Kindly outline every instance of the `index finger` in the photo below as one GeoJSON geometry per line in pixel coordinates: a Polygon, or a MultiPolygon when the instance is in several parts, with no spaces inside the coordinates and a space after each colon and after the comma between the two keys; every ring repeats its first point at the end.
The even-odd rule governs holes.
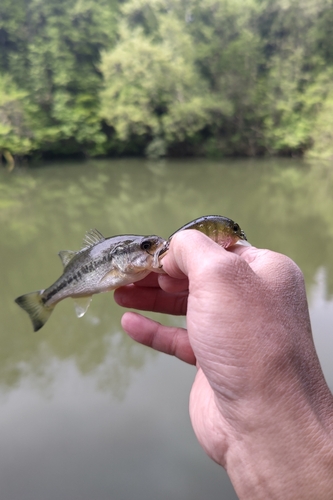
{"type": "MultiPolygon", "coordinates": [[[[217,273],[220,274],[219,270],[221,270],[233,263],[239,260],[238,255],[227,251],[203,233],[195,230],[187,230],[175,234],[171,240],[169,249],[162,261],[163,269],[171,278],[183,279],[188,276],[189,281],[195,277],[201,276],[202,279],[206,273],[211,274],[208,270],[213,270],[213,274],[217,273]]],[[[253,247],[243,247],[242,252],[253,247]]],[[[242,259],[243,265],[245,264],[242,259]]]]}
{"type": "Polygon", "coordinates": [[[137,287],[159,287],[158,280],[159,273],[152,272],[149,274],[144,278],[140,280],[133,283],[134,286],[137,287]]]}

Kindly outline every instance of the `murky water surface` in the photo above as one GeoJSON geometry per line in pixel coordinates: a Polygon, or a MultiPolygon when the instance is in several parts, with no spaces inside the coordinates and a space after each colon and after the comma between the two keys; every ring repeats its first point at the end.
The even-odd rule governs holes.
{"type": "MultiPolygon", "coordinates": [[[[152,162],[133,160],[54,164],[18,169],[10,174],[0,169],[0,278],[1,341],[0,358],[0,471],[1,499],[6,500],[171,500],[232,500],[236,497],[225,473],[205,456],[194,436],[188,416],[188,397],[195,369],[167,356],[160,355],[131,341],[121,330],[120,321],[123,310],[113,302],[112,293],[95,296],[87,314],[80,320],[76,318],[71,299],[59,303],[44,329],[34,334],[27,316],[12,300],[23,293],[49,286],[61,273],[62,267],[56,252],[63,249],[79,249],[86,230],[96,227],[106,236],[123,233],[156,234],[166,237],[186,222],[204,214],[221,214],[235,219],[246,232],[252,244],[285,253],[295,260],[305,273],[315,340],[327,381],[333,389],[333,179],[333,169],[330,164],[307,163],[295,160],[243,161],[217,161],[197,160],[152,162]]],[[[183,320],[159,316],[160,320],[173,325],[183,320]]]]}

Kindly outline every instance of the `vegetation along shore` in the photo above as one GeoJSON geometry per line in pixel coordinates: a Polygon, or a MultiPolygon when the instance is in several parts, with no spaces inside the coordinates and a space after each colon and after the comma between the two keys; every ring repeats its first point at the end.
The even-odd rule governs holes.
{"type": "Polygon", "coordinates": [[[109,0],[2,0],[0,4],[0,158],[11,168],[15,158],[63,155],[108,156],[134,155],[155,157],[188,155],[215,156],[241,155],[246,156],[273,155],[304,156],[333,158],[333,0],[129,0],[125,1],[109,0]]]}

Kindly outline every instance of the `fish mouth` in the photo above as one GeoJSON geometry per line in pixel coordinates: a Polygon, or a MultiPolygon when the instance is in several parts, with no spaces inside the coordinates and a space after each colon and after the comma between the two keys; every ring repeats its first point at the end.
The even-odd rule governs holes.
{"type": "Polygon", "coordinates": [[[166,248],[165,248],[168,242],[165,240],[158,245],[159,249],[158,247],[155,251],[150,251],[146,250],[148,254],[154,257],[154,258],[158,257],[168,249],[166,248]]]}
{"type": "Polygon", "coordinates": [[[159,269],[163,267],[162,266],[159,261],[160,257],[168,250],[169,246],[169,245],[168,241],[164,241],[159,249],[157,249],[153,254],[149,254],[153,256],[153,266],[155,269],[159,269]]]}
{"type": "Polygon", "coordinates": [[[157,258],[160,258],[164,253],[168,251],[169,247],[169,242],[170,244],[169,240],[167,241],[163,244],[162,248],[157,251],[157,258]]]}
{"type": "Polygon", "coordinates": [[[240,232],[241,236],[241,239],[247,241],[247,238],[245,233],[242,229],[240,232]]]}

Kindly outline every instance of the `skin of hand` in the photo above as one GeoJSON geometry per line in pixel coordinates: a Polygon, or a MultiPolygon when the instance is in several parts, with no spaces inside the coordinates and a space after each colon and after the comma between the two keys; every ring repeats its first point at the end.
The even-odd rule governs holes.
{"type": "Polygon", "coordinates": [[[187,230],[174,235],[168,252],[162,261],[165,274],[152,274],[142,281],[115,291],[115,301],[122,306],[177,315],[186,315],[187,329],[164,326],[137,313],[126,312],[121,325],[132,338],[159,351],[174,355],[186,362],[197,365],[197,372],[190,395],[190,417],[198,440],[209,456],[226,469],[240,499],[284,499],[333,499],[333,398],[324,379],[313,342],[303,276],[296,264],[284,255],[252,247],[235,246],[228,252],[198,231],[187,230]]]}

